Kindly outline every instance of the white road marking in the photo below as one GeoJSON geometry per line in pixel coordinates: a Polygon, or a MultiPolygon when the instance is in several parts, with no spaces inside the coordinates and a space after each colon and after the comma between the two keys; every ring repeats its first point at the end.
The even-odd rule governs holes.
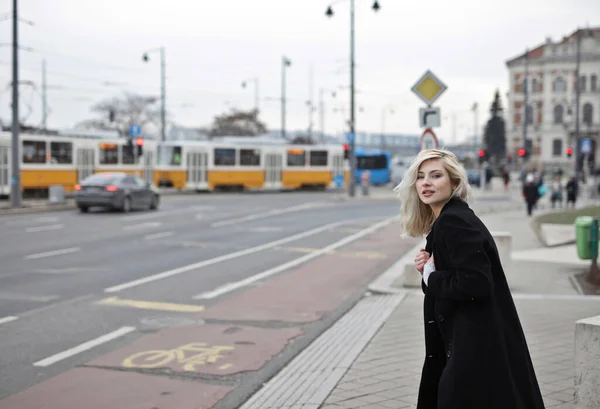
{"type": "Polygon", "coordinates": [[[215,209],[215,206],[189,206],[175,209],[167,210],[161,210],[153,212],[145,213],[134,215],[130,215],[121,217],[120,220],[127,222],[130,221],[135,221],[153,219],[162,217],[167,216],[180,214],[184,212],[192,211],[207,210],[211,210],[215,209]]]}
{"type": "Polygon", "coordinates": [[[283,228],[281,227],[277,227],[273,226],[273,227],[266,226],[264,227],[258,227],[249,229],[250,232],[257,232],[261,233],[270,232],[275,232],[283,230],[283,228]]]}
{"type": "Polygon", "coordinates": [[[0,325],[3,324],[14,321],[18,319],[18,317],[14,316],[9,316],[1,318],[0,319],[0,325]]]}
{"type": "Polygon", "coordinates": [[[193,297],[193,299],[211,299],[246,286],[270,276],[297,266],[310,260],[350,243],[387,225],[397,219],[397,217],[393,217],[384,220],[355,234],[338,241],[324,248],[301,257],[245,279],[237,282],[227,284],[212,291],[200,294],[193,297]]]}
{"type": "Polygon", "coordinates": [[[333,203],[323,202],[313,202],[300,205],[279,209],[274,209],[263,213],[253,214],[246,216],[238,218],[232,219],[216,222],[211,224],[211,227],[218,227],[231,225],[241,223],[247,221],[255,220],[272,216],[277,215],[298,211],[304,210],[317,207],[324,207],[333,206],[333,203]]]}
{"type": "Polygon", "coordinates": [[[31,227],[26,229],[26,232],[30,233],[35,232],[50,231],[55,230],[59,230],[64,228],[64,224],[55,224],[53,225],[39,226],[35,227],[31,227]]]}
{"type": "Polygon", "coordinates": [[[158,233],[147,235],[145,237],[146,240],[153,240],[168,237],[174,235],[174,232],[160,232],[162,233],[158,233]]]}
{"type": "Polygon", "coordinates": [[[33,254],[25,256],[25,259],[36,259],[48,257],[61,255],[73,253],[80,251],[80,247],[71,247],[73,248],[68,248],[62,249],[46,252],[33,254]]]}
{"type": "Polygon", "coordinates": [[[109,269],[101,267],[67,267],[65,268],[57,268],[37,269],[33,270],[34,273],[45,274],[69,274],[74,273],[95,272],[99,272],[108,271],[109,269]]]}
{"type": "Polygon", "coordinates": [[[201,214],[197,214],[195,217],[196,220],[199,220],[204,218],[205,217],[201,214]]]}
{"type": "Polygon", "coordinates": [[[61,297],[56,295],[51,295],[45,296],[24,294],[12,293],[0,293],[0,300],[22,301],[39,302],[43,303],[55,300],[61,297]]]}
{"type": "Polygon", "coordinates": [[[135,280],[108,288],[103,291],[108,292],[115,292],[145,284],[177,275],[190,271],[251,254],[282,245],[283,244],[297,240],[327,231],[332,228],[349,222],[347,221],[341,221],[332,223],[281,239],[247,249],[234,252],[196,263],[177,268],[135,280]]]}
{"type": "Polygon", "coordinates": [[[122,230],[125,231],[136,230],[140,229],[153,228],[161,226],[163,224],[160,222],[147,222],[145,223],[141,223],[133,225],[125,226],[122,227],[122,230]]]}
{"type": "Polygon", "coordinates": [[[135,330],[135,327],[122,327],[122,328],[89,341],[72,348],[56,354],[42,360],[36,362],[32,365],[40,367],[46,367],[65,359],[95,347],[104,343],[108,342],[125,335],[135,330]]]}

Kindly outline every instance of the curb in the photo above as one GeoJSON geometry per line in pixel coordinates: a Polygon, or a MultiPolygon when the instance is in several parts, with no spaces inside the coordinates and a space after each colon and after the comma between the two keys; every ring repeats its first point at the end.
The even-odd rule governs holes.
{"type": "Polygon", "coordinates": [[[68,203],[66,204],[51,204],[36,206],[32,206],[28,207],[26,206],[18,208],[0,208],[0,216],[9,215],[27,214],[47,212],[51,212],[69,210],[73,210],[77,208],[75,203],[68,203]]]}

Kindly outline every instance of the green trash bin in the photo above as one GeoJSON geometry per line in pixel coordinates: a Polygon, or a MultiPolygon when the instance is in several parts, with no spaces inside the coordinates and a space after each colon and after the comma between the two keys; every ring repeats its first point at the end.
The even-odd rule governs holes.
{"type": "Polygon", "coordinates": [[[598,222],[594,217],[588,216],[580,216],[575,219],[576,241],[577,254],[579,258],[585,260],[590,260],[596,257],[598,253],[598,222]],[[593,233],[592,230],[596,230],[593,233]]]}

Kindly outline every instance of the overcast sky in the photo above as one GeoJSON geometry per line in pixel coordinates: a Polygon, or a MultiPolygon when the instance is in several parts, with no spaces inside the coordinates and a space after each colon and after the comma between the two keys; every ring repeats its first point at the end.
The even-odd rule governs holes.
{"type": "MultiPolygon", "coordinates": [[[[322,0],[19,0],[19,15],[35,24],[20,23],[20,44],[34,51],[20,51],[21,81],[32,81],[36,87],[21,85],[21,113],[28,123],[38,125],[41,121],[41,68],[43,58],[47,63],[48,101],[51,112],[47,120],[50,127],[64,128],[91,117],[90,106],[107,97],[118,95],[124,90],[158,96],[160,91],[160,65],[158,53],[152,53],[149,63],[143,63],[141,56],[145,50],[162,46],[166,48],[167,76],[167,108],[174,123],[189,126],[208,126],[215,115],[234,107],[248,109],[254,107],[254,91],[252,83],[245,89],[240,86],[244,79],[259,77],[261,116],[270,128],[280,129],[281,57],[285,54],[293,63],[287,70],[287,130],[307,129],[309,118],[306,102],[310,97],[310,74],[312,66],[314,103],[318,104],[319,88],[338,89],[336,98],[326,97],[325,130],[330,133],[341,132],[349,110],[349,1],[338,1],[333,7],[335,15],[328,19],[324,13],[330,2],[322,0]]],[[[373,0],[356,0],[357,106],[363,109],[357,116],[357,126],[360,131],[381,132],[383,107],[395,112],[385,114],[385,132],[419,134],[418,109],[425,105],[409,90],[427,69],[432,70],[449,88],[434,105],[441,107],[443,119],[437,135],[450,142],[453,132],[452,117],[455,113],[458,141],[472,132],[474,120],[470,109],[474,101],[480,103],[479,122],[483,127],[495,89],[499,89],[504,97],[507,91],[508,75],[505,62],[530,47],[538,45],[550,37],[556,41],[581,26],[600,26],[600,0],[429,0],[379,0],[382,9],[376,14],[371,8],[373,0]]],[[[4,44],[11,42],[11,22],[0,21],[0,118],[10,121],[11,49],[4,44]]],[[[13,0],[0,0],[0,15],[11,12],[13,0]]],[[[313,116],[314,128],[319,129],[318,110],[313,116]]]]}

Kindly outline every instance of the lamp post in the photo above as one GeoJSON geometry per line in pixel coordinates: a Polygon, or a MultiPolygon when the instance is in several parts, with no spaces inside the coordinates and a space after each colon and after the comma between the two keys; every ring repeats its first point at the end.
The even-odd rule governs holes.
{"type": "MultiPolygon", "coordinates": [[[[350,110],[349,133],[349,147],[348,151],[350,162],[350,177],[349,196],[354,197],[355,195],[356,183],[356,174],[355,137],[356,128],[355,107],[355,0],[350,0],[350,110]]],[[[380,7],[378,0],[375,0],[372,7],[374,11],[378,11],[380,7]]],[[[327,9],[325,14],[329,17],[333,16],[332,4],[327,9]]]]}
{"type": "Polygon", "coordinates": [[[260,108],[259,103],[259,80],[256,76],[255,78],[248,79],[243,81],[242,84],[242,88],[246,88],[248,84],[249,80],[254,82],[255,104],[255,108],[258,114],[260,108]]]}
{"type": "Polygon", "coordinates": [[[165,59],[165,50],[166,49],[163,47],[152,49],[145,51],[142,58],[144,62],[148,62],[150,59],[148,54],[152,52],[159,51],[160,53],[161,67],[161,141],[165,142],[166,138],[166,76],[165,72],[166,68],[165,59]]]}
{"type": "Polygon", "coordinates": [[[286,133],[286,67],[291,66],[291,60],[286,57],[287,56],[282,56],[282,78],[281,101],[281,137],[285,139],[286,133]]]}

